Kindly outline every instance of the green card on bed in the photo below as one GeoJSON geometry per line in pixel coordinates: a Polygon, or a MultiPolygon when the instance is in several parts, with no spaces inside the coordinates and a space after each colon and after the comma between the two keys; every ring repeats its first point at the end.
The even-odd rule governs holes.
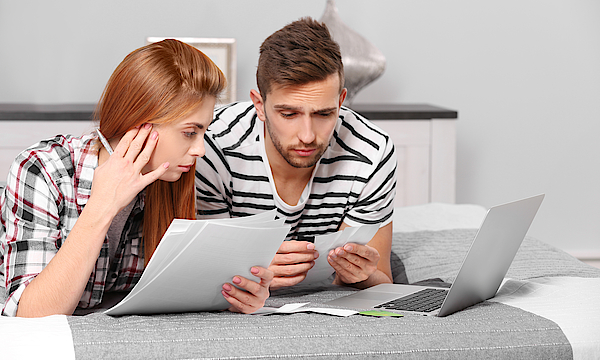
{"type": "Polygon", "coordinates": [[[367,310],[369,311],[364,311],[358,313],[361,315],[370,316],[383,317],[381,316],[398,317],[403,317],[403,315],[401,314],[396,313],[387,311],[379,310],[367,310]]]}

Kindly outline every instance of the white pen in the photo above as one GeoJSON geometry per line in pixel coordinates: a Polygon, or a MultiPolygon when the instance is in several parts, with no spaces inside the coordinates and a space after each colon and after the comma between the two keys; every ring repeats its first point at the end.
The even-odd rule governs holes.
{"type": "Polygon", "coordinates": [[[99,128],[96,128],[95,130],[98,135],[101,142],[109,154],[110,155],[112,155],[113,151],[112,147],[111,146],[105,137],[101,133],[99,128]]]}

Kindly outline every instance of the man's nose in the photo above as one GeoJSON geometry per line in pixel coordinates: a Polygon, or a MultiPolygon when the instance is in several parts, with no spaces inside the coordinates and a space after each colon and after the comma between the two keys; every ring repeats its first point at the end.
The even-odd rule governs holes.
{"type": "Polygon", "coordinates": [[[313,142],[316,138],[313,120],[309,116],[302,118],[298,135],[299,140],[305,144],[309,144],[313,142]]]}

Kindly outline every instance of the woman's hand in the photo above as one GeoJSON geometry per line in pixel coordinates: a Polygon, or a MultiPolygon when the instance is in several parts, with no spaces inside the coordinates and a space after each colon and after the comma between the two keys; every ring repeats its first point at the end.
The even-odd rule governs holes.
{"type": "Polygon", "coordinates": [[[132,129],[123,136],[114,150],[107,160],[95,169],[92,186],[91,197],[99,199],[112,210],[113,216],[131,202],[135,196],[151,183],[155,181],[167,171],[170,163],[164,163],[156,169],[143,175],[142,170],[149,161],[158,141],[158,132],[152,132],[152,125],[147,123],[140,127],[132,129]]]}
{"type": "Polygon", "coordinates": [[[273,272],[265,268],[256,266],[251,268],[251,273],[260,279],[260,282],[252,281],[240,276],[236,276],[231,280],[234,285],[227,283],[222,286],[222,294],[228,302],[232,305],[228,310],[234,312],[239,312],[248,314],[254,312],[263,307],[266,300],[269,296],[269,287],[274,275],[273,272]],[[240,288],[245,290],[240,290],[240,288]]]}

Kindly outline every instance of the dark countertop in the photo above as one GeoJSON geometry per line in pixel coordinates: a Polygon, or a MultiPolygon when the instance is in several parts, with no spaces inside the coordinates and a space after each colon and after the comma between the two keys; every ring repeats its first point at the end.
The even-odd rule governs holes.
{"type": "MultiPolygon", "coordinates": [[[[83,121],[92,119],[95,104],[53,104],[45,105],[0,103],[0,121],[37,121],[41,120],[51,121],[55,120],[72,121],[83,121]]],[[[456,119],[458,115],[457,111],[452,110],[428,104],[352,104],[351,108],[368,119],[377,120],[414,120],[445,119],[456,119]]]]}
{"type": "Polygon", "coordinates": [[[50,121],[55,120],[77,121],[86,120],[91,120],[96,104],[52,104],[46,105],[24,104],[18,104],[0,103],[0,121],[4,120],[7,121],[46,120],[50,121]]]}
{"type": "Polygon", "coordinates": [[[359,113],[368,119],[375,120],[392,120],[396,119],[403,120],[418,120],[441,119],[457,119],[458,115],[457,111],[452,110],[428,104],[354,104],[349,107],[359,113]]]}

